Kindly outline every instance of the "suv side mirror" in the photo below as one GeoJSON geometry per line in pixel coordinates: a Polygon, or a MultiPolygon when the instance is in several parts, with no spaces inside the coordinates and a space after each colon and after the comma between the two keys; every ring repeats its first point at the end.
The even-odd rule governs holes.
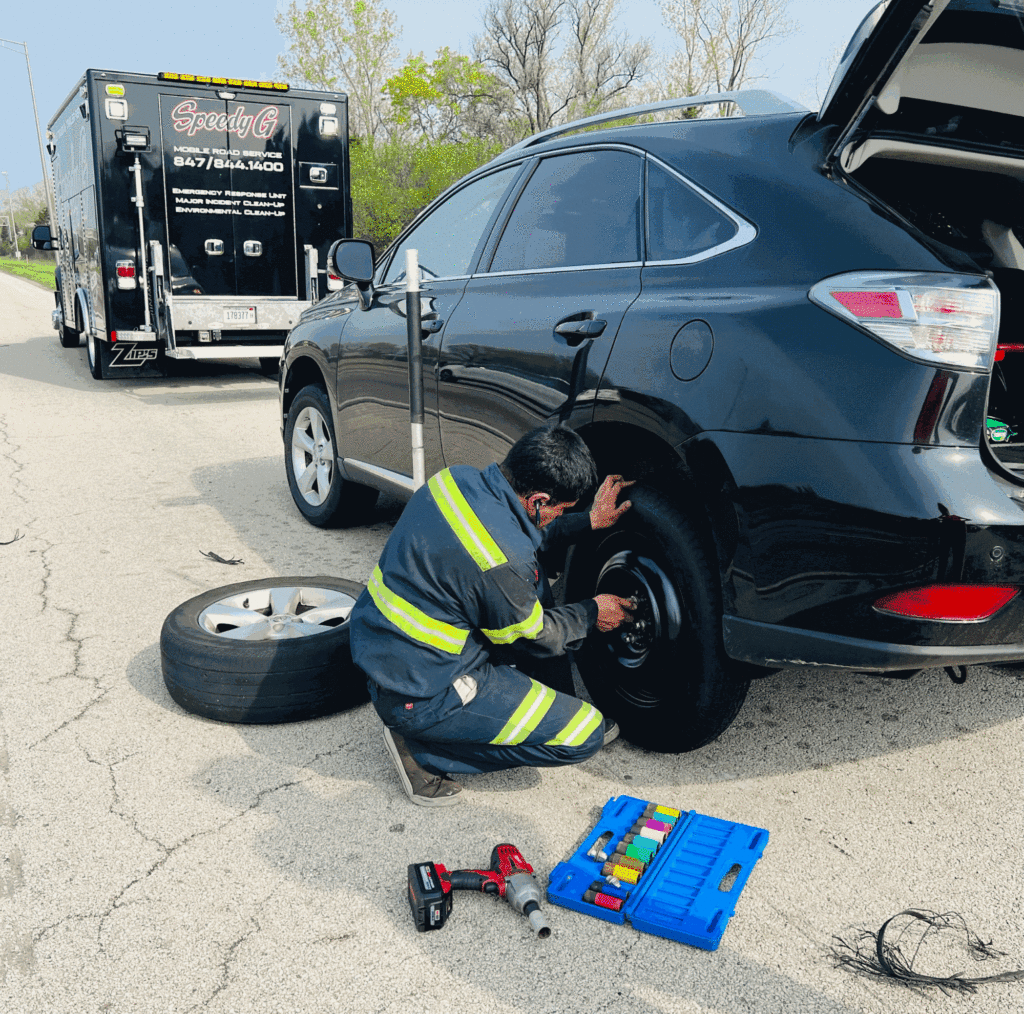
{"type": "Polygon", "coordinates": [[[373,295],[372,283],[373,279],[375,254],[373,245],[367,241],[355,239],[340,239],[333,244],[328,253],[328,264],[336,274],[347,281],[354,282],[359,290],[360,304],[363,309],[369,309],[373,295]]]}
{"type": "Polygon", "coordinates": [[[52,250],[59,249],[59,244],[56,239],[52,236],[48,225],[40,225],[33,228],[31,239],[32,248],[39,250],[52,250]]]}

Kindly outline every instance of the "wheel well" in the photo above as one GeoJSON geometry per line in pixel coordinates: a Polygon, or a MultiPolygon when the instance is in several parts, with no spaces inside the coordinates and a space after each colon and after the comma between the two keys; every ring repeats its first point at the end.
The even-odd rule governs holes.
{"type": "Polygon", "coordinates": [[[314,384],[323,387],[330,399],[330,394],[324,376],[318,365],[309,356],[301,356],[289,364],[283,385],[282,414],[286,419],[291,403],[295,397],[304,387],[314,384]]]}
{"type": "Polygon", "coordinates": [[[735,554],[738,540],[738,525],[735,508],[735,483],[721,453],[711,439],[697,436],[675,448],[648,430],[620,423],[594,424],[580,431],[597,463],[599,476],[616,473],[661,491],[692,519],[697,528],[713,545],[724,587],[726,573],[735,554]]]}

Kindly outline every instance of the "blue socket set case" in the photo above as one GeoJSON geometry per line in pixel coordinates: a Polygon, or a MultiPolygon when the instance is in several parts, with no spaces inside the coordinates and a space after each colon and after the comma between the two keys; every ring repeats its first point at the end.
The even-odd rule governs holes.
{"type": "Polygon", "coordinates": [[[768,841],[768,830],[656,804],[629,796],[612,797],[603,808],[601,819],[569,860],[557,864],[551,873],[547,893],[549,902],[618,924],[628,922],[637,930],[709,950],[716,950],[743,888],[768,841]]]}

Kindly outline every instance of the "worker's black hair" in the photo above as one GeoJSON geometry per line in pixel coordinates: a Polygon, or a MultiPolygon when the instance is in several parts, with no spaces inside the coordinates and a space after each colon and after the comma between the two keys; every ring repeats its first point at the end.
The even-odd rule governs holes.
{"type": "Polygon", "coordinates": [[[553,426],[540,427],[527,433],[514,444],[500,467],[518,496],[526,496],[538,492],[548,493],[554,502],[571,502],[579,500],[597,486],[597,470],[589,449],[581,437],[566,425],[560,423],[553,426]]]}

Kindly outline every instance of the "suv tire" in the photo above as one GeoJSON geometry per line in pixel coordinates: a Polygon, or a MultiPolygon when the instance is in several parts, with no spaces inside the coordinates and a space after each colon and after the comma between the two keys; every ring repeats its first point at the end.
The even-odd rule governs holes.
{"type": "Polygon", "coordinates": [[[600,532],[572,549],[566,581],[566,601],[578,601],[602,592],[638,597],[635,623],[605,634],[592,632],[575,655],[580,676],[595,704],[620,726],[623,737],[640,747],[661,752],[691,751],[719,737],[739,712],[750,684],[749,671],[726,657],[722,639],[722,611],[720,586],[711,556],[692,522],[662,494],[648,487],[629,491],[633,506],[615,528],[600,532]]]}
{"type": "Polygon", "coordinates": [[[308,385],[299,391],[289,409],[285,430],[285,463],[288,482],[293,499],[300,511],[310,523],[324,528],[350,525],[366,518],[378,498],[378,491],[370,487],[345,480],[337,473],[337,447],[330,404],[325,390],[317,385],[308,385]]]}
{"type": "Polygon", "coordinates": [[[348,612],[364,587],[348,580],[328,577],[271,577],[214,588],[181,604],[166,617],[160,639],[162,672],[170,696],[188,712],[217,721],[252,724],[276,723],[317,718],[369,701],[366,678],[350,658],[348,612]],[[299,599],[327,600],[331,605],[324,625],[303,623],[301,617],[311,610],[299,599]],[[249,606],[249,598],[273,588],[282,590],[272,605],[283,618],[276,625],[258,599],[249,606]],[[250,629],[253,636],[242,640],[232,635],[231,623],[237,621],[235,629],[250,629]],[[286,636],[297,627],[306,636],[286,636]],[[309,626],[320,627],[310,634],[309,626]]]}

